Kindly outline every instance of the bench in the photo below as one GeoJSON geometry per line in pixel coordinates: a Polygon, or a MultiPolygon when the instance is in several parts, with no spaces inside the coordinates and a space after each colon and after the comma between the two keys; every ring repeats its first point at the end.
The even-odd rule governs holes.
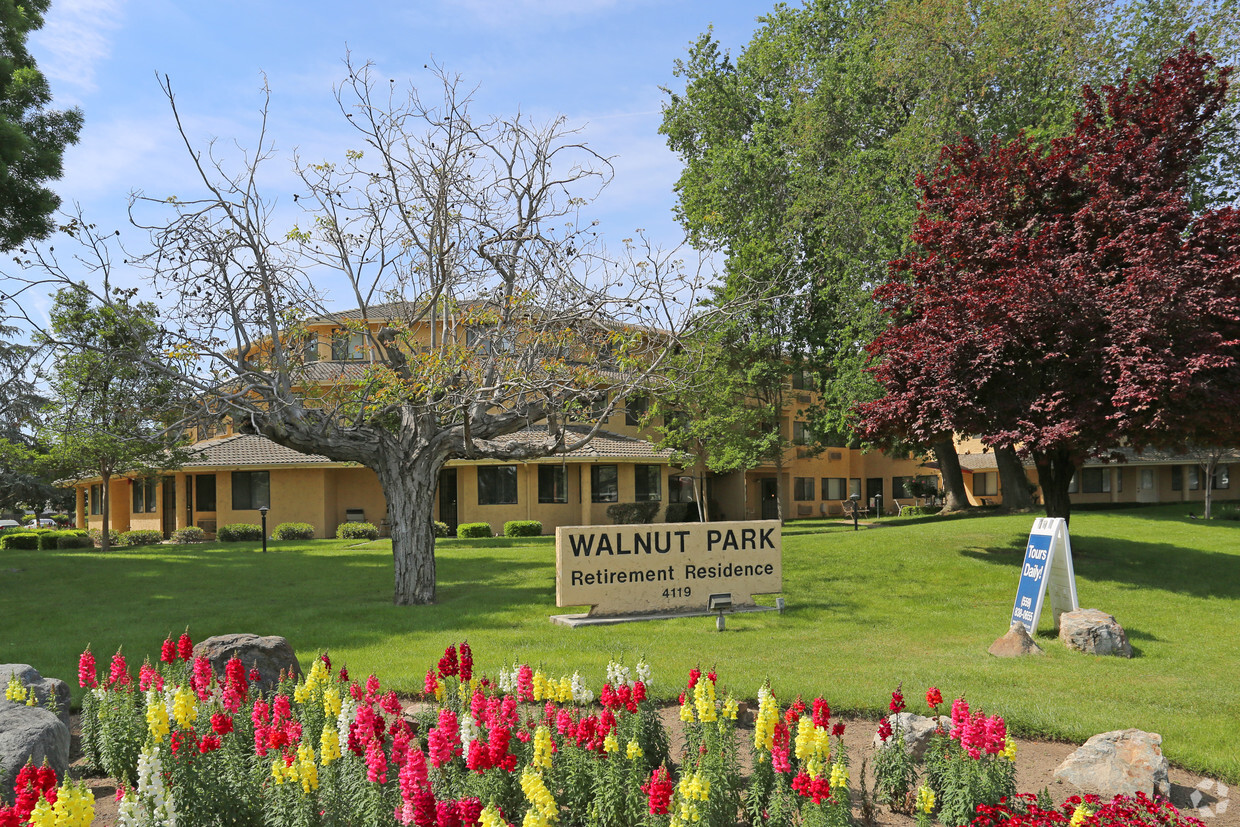
{"type": "Polygon", "coordinates": [[[855,515],[859,517],[868,516],[869,510],[868,505],[860,501],[856,502],[850,499],[841,500],[841,505],[843,516],[847,518],[851,518],[855,515]]]}

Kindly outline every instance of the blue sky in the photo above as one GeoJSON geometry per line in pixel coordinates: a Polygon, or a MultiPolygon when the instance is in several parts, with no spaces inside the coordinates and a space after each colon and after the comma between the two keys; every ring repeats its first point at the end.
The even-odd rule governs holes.
{"type": "MultiPolygon", "coordinates": [[[[344,76],[342,60],[347,48],[356,59],[374,61],[382,75],[431,89],[433,80],[424,65],[434,60],[479,88],[473,112],[477,115],[526,113],[541,121],[562,114],[581,129],[592,148],[615,159],[615,180],[592,209],[609,240],[617,242],[641,226],[664,245],[674,245],[681,237],[671,213],[679,164],[658,133],[663,85],[676,86],[672,65],[707,26],[736,54],[750,38],[767,3],[639,0],[421,0],[355,3],[234,1],[174,2],[167,0],[54,0],[43,29],[32,37],[32,50],[53,87],[56,106],[81,106],[86,120],[80,143],[66,152],[65,176],[55,185],[67,209],[77,202],[100,228],[127,228],[126,205],[129,192],[188,198],[197,192],[186,153],[176,137],[170,110],[156,82],[156,73],[169,75],[191,137],[202,143],[216,137],[222,147],[254,147],[264,72],[272,92],[269,127],[280,155],[271,165],[268,192],[287,204],[295,190],[290,157],[296,148],[307,158],[339,158],[352,143],[331,91],[344,76]]],[[[136,243],[136,230],[122,234],[136,243]]]]}

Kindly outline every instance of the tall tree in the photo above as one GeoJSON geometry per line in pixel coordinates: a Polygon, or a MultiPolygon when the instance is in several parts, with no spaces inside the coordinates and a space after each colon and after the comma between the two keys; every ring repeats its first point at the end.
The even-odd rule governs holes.
{"type": "MultiPolygon", "coordinates": [[[[814,417],[819,432],[850,428],[853,404],[880,392],[867,373],[864,347],[886,323],[869,295],[887,276],[887,263],[905,253],[917,210],[916,174],[932,171],[942,146],[961,136],[1013,138],[1022,131],[1045,139],[1069,132],[1079,90],[1084,83],[1113,80],[1116,68],[1136,62],[1158,64],[1194,27],[1204,32],[1207,44],[1234,51],[1240,19],[1233,0],[1055,0],[1038,4],[1008,0],[809,0],[802,8],[783,4],[761,19],[757,33],[735,60],[709,32],[696,41],[674,71],[685,83],[682,91],[668,90],[662,130],[685,166],[677,185],[679,217],[696,242],[725,252],[729,285],[773,285],[791,297],[787,348],[817,372],[822,404],[814,417]]],[[[1233,189],[1238,180],[1233,99],[1192,180],[1201,192],[1233,189]]],[[[953,471],[951,433],[931,444],[940,458],[950,502],[965,503],[962,477],[953,471]]]]}
{"type": "Polygon", "coordinates": [[[105,292],[101,303],[83,283],[63,288],[56,293],[49,329],[42,342],[52,350],[51,398],[40,422],[39,437],[48,447],[46,463],[64,476],[97,475],[102,479],[102,549],[109,549],[110,481],[119,472],[156,471],[175,466],[181,458],[175,433],[166,424],[179,396],[172,372],[151,364],[151,359],[165,359],[163,336],[154,304],[135,301],[136,291],[105,292]]]}
{"type": "Polygon", "coordinates": [[[10,2],[0,3],[0,182],[0,250],[11,250],[31,238],[43,238],[53,230],[53,216],[61,201],[45,184],[60,177],[64,147],[76,143],[82,122],[81,110],[52,110],[50,88],[27,48],[28,33],[40,29],[51,0],[28,0],[21,4],[10,2]]]}
{"type": "Polygon", "coordinates": [[[1190,184],[1219,111],[1226,105],[1230,68],[1217,69],[1215,61],[1189,45],[1167,60],[1154,77],[1103,88],[1101,96],[1086,88],[1072,134],[1042,144],[1026,137],[1007,143],[965,140],[944,150],[943,165],[932,178],[920,180],[922,197],[912,253],[893,263],[893,278],[877,292],[892,321],[871,347],[886,396],[861,408],[869,431],[925,436],[948,429],[978,435],[991,446],[1018,445],[1035,461],[1049,516],[1070,516],[1069,483],[1084,458],[1124,445],[1132,449],[1178,444],[1212,414],[1226,424],[1240,403],[1240,212],[1233,206],[1193,211],[1190,184]]]}
{"type": "Polygon", "coordinates": [[[304,208],[307,227],[279,225],[259,181],[273,151],[264,133],[233,169],[226,160],[198,147],[185,129],[169,85],[164,87],[200,184],[195,199],[138,198],[133,205],[134,220],[151,234],[148,251],[131,253],[178,308],[167,322],[170,349],[187,355],[184,378],[210,410],[289,448],[361,465],[375,471],[386,499],[394,559],[394,603],[401,605],[433,603],[436,579],[432,517],[439,471],[451,459],[519,460],[569,452],[589,442],[620,399],[672,379],[662,367],[686,327],[695,319],[703,274],[691,264],[635,238],[616,256],[603,249],[596,224],[581,214],[611,175],[608,160],[586,146],[561,117],[541,125],[523,116],[479,118],[459,80],[435,68],[433,95],[425,101],[416,87],[405,94],[370,66],[350,63],[337,96],[341,116],[356,130],[357,145],[329,161],[293,159],[301,180],[294,200],[304,208]],[[307,359],[308,320],[346,330],[368,354],[364,365],[307,359]],[[335,282],[355,312],[333,313],[325,286],[335,282]],[[591,410],[601,388],[613,392],[606,410],[591,410]]]}

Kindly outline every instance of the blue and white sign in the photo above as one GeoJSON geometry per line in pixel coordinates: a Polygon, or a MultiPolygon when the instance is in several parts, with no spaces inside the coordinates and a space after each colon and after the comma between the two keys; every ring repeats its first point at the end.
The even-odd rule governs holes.
{"type": "Polygon", "coordinates": [[[1036,631],[1046,595],[1050,591],[1052,610],[1057,621],[1060,613],[1079,609],[1067,525],[1063,518],[1037,518],[1030,534],[1022,567],[1017,594],[1010,622],[1023,624],[1032,636],[1036,631]]]}

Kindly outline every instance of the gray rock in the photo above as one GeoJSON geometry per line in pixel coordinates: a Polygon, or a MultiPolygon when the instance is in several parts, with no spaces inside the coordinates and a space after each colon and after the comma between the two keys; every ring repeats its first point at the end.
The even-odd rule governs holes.
{"type": "Polygon", "coordinates": [[[14,801],[14,782],[18,773],[29,760],[41,767],[45,761],[55,770],[59,781],[66,777],[69,762],[70,732],[57,716],[45,709],[9,703],[0,707],[0,799],[10,804],[14,801]]]}
{"type": "Polygon", "coordinates": [[[1075,611],[1061,613],[1059,617],[1059,637],[1069,648],[1090,654],[1103,655],[1115,655],[1131,658],[1133,653],[1124,631],[1113,616],[1096,609],[1079,609],[1075,611]]]}
{"type": "Polygon", "coordinates": [[[242,633],[212,636],[193,647],[193,657],[205,657],[211,664],[217,678],[222,681],[226,664],[235,654],[245,666],[248,677],[251,670],[257,668],[260,678],[258,684],[250,683],[263,693],[272,693],[277,686],[281,672],[300,678],[302,671],[292,647],[286,638],[278,636],[260,636],[242,633]]]}
{"type": "Polygon", "coordinates": [[[1008,632],[996,640],[988,649],[989,654],[997,657],[1012,658],[1036,654],[1040,655],[1045,653],[1031,637],[1023,623],[1014,623],[1008,632]]]}
{"type": "Polygon", "coordinates": [[[1150,796],[1156,794],[1169,796],[1171,791],[1168,773],[1168,762],[1161,749],[1162,735],[1131,729],[1126,729],[1099,734],[1092,737],[1064,761],[1053,773],[1056,779],[1074,786],[1083,793],[1095,793],[1107,799],[1119,794],[1134,796],[1138,791],[1150,796]]]}
{"type": "MultiPolygon", "coordinates": [[[[70,727],[70,710],[71,698],[69,686],[62,680],[54,678],[44,678],[32,666],[25,664],[0,664],[0,686],[7,686],[14,673],[23,685],[34,691],[37,706],[49,709],[49,698],[54,700],[55,712],[66,727],[70,727]]],[[[0,705],[13,703],[0,697],[0,705]]]]}
{"type": "Polygon", "coordinates": [[[873,740],[873,745],[876,750],[891,747],[895,742],[897,729],[902,730],[906,751],[916,760],[921,760],[936,729],[936,723],[946,731],[950,731],[951,721],[949,716],[940,716],[936,719],[906,712],[886,716],[894,735],[886,742],[881,741],[876,733],[873,740]]]}

